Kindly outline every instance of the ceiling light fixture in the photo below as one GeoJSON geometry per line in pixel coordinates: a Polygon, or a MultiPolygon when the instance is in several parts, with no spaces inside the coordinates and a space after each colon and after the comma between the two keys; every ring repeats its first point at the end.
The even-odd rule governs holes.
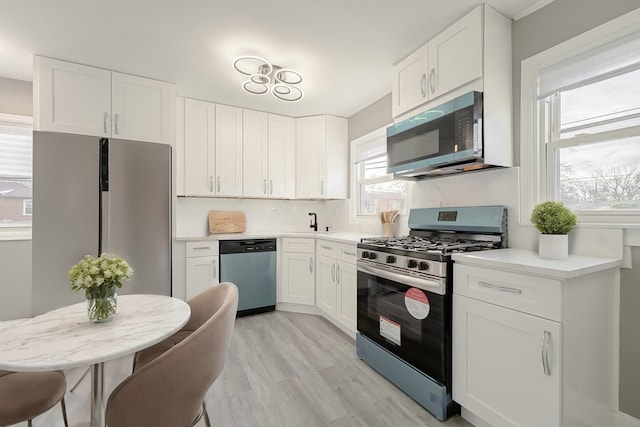
{"type": "Polygon", "coordinates": [[[264,59],[256,56],[240,56],[234,60],[233,65],[234,69],[240,73],[250,77],[242,85],[243,90],[248,93],[257,95],[261,95],[271,92],[273,96],[281,100],[291,102],[298,101],[303,98],[304,93],[298,85],[303,81],[302,77],[300,73],[294,70],[281,67],[270,63],[264,59]]]}

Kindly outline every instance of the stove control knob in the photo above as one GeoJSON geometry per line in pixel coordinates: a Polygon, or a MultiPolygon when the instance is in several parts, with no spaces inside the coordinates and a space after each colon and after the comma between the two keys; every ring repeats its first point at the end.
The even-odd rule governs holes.
{"type": "Polygon", "coordinates": [[[377,258],[377,254],[374,252],[370,252],[369,255],[369,259],[371,260],[375,260],[377,258]]]}
{"type": "Polygon", "coordinates": [[[407,264],[408,268],[414,268],[418,265],[416,260],[410,259],[407,264]]]}
{"type": "Polygon", "coordinates": [[[364,251],[361,253],[361,257],[365,259],[366,259],[370,257],[370,253],[368,251],[364,251]]]}
{"type": "Polygon", "coordinates": [[[396,259],[396,257],[392,255],[388,255],[386,258],[386,263],[395,263],[396,259]]]}
{"type": "Polygon", "coordinates": [[[421,270],[428,270],[429,268],[429,264],[427,262],[423,261],[421,261],[418,266],[418,269],[421,270]]]}

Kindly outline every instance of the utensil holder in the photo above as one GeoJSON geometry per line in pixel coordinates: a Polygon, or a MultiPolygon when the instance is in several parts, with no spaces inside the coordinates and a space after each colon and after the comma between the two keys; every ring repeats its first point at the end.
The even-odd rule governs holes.
{"type": "Polygon", "coordinates": [[[382,224],[383,232],[383,236],[386,237],[393,237],[394,235],[394,223],[384,223],[382,224]]]}

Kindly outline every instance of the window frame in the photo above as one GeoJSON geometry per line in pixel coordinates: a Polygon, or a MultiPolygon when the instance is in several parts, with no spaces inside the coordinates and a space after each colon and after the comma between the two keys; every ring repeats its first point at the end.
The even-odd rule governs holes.
{"type": "MultiPolygon", "coordinates": [[[[547,144],[551,130],[547,126],[548,120],[543,120],[549,111],[543,100],[539,100],[539,75],[542,70],[560,63],[570,57],[587,54],[605,45],[635,34],[640,38],[640,8],[613,20],[522,61],[521,65],[520,160],[520,224],[531,224],[529,218],[531,212],[537,203],[547,200],[554,200],[556,196],[556,186],[560,184],[556,176],[558,168],[554,167],[556,161],[555,150],[562,147],[562,142],[547,144]]],[[[633,226],[640,227],[640,210],[581,210],[576,212],[581,223],[624,227],[633,226]]],[[[595,137],[589,136],[590,141],[595,137]]]]}
{"type": "MultiPolygon", "coordinates": [[[[4,227],[0,227],[0,241],[7,240],[30,240],[32,235],[32,223],[31,225],[4,227]]],[[[33,133],[33,125],[34,121],[32,116],[21,115],[5,113],[0,113],[0,121],[11,122],[22,125],[30,125],[33,133]]],[[[33,182],[33,174],[29,179],[33,182]]],[[[16,180],[28,180],[23,178],[21,179],[16,178],[16,180]]],[[[23,201],[23,215],[24,213],[24,199],[23,201]]],[[[29,214],[32,218],[33,218],[33,214],[29,214]]]]}
{"type": "MultiPolygon", "coordinates": [[[[357,224],[379,224],[380,219],[378,213],[370,214],[359,214],[360,198],[360,186],[382,182],[388,182],[397,180],[393,174],[386,174],[378,177],[360,180],[359,171],[359,163],[355,163],[357,149],[360,144],[366,144],[376,138],[384,137],[386,140],[386,129],[392,124],[388,124],[360,137],[355,139],[350,142],[350,160],[351,194],[349,206],[349,211],[350,223],[357,224]]],[[[405,199],[405,212],[400,212],[400,216],[406,215],[406,211],[408,211],[408,203],[411,199],[410,195],[411,189],[410,181],[405,181],[406,186],[405,199]]]]}

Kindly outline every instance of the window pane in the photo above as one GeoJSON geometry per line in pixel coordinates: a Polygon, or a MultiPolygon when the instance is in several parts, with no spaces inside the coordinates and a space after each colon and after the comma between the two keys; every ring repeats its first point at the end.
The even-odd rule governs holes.
{"type": "Polygon", "coordinates": [[[396,209],[403,213],[405,208],[406,184],[404,181],[388,181],[384,182],[371,184],[360,184],[360,200],[359,215],[374,215],[382,211],[396,209]]]}
{"type": "Polygon", "coordinates": [[[567,138],[582,134],[588,134],[627,127],[636,125],[640,125],[640,69],[624,74],[560,93],[561,118],[560,137],[567,138]]]}
{"type": "Polygon", "coordinates": [[[560,165],[560,190],[561,200],[564,204],[573,209],[640,209],[640,138],[635,137],[622,140],[616,140],[567,148],[558,149],[560,165]]]}
{"type": "Polygon", "coordinates": [[[32,208],[32,126],[29,122],[31,118],[0,114],[0,228],[7,227],[31,227],[32,208]]]}
{"type": "Polygon", "coordinates": [[[32,214],[32,207],[31,202],[24,204],[27,200],[31,201],[32,197],[32,186],[30,181],[20,181],[0,178],[0,228],[5,227],[20,227],[31,226],[32,214]]]}

